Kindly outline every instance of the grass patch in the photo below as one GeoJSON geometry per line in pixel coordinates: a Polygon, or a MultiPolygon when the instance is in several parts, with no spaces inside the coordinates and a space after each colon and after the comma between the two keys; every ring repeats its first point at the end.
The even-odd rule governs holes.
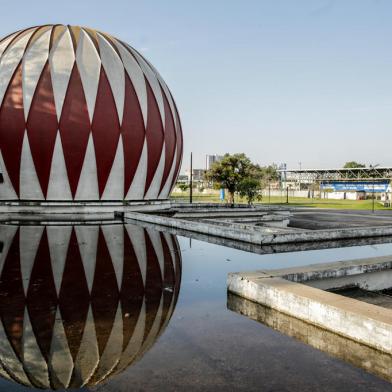
{"type": "MultiPolygon", "coordinates": [[[[320,199],[316,198],[312,199],[296,197],[289,197],[289,202],[287,205],[285,196],[280,197],[278,196],[271,196],[270,199],[266,197],[260,202],[254,204],[269,205],[267,204],[278,205],[319,208],[334,209],[366,210],[372,210],[372,200],[346,200],[320,199]]],[[[227,203],[225,202],[220,201],[219,195],[201,195],[197,194],[193,196],[193,201],[197,202],[216,203],[227,203]]],[[[180,194],[178,193],[172,194],[171,199],[179,201],[188,202],[189,200],[189,193],[185,193],[180,194]]],[[[390,210],[391,208],[382,206],[379,202],[375,201],[375,210],[390,210]]],[[[245,204],[246,200],[236,196],[235,201],[236,203],[245,204]]]]}

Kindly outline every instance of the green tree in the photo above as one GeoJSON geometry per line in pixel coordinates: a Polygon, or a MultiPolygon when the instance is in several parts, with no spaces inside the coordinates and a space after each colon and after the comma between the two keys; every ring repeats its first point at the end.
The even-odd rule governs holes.
{"type": "Polygon", "coordinates": [[[183,183],[178,183],[177,185],[179,189],[183,192],[184,192],[189,188],[189,184],[183,183]]]}
{"type": "Polygon", "coordinates": [[[212,165],[211,169],[206,172],[206,177],[208,180],[213,182],[221,188],[227,189],[229,197],[229,203],[234,206],[234,194],[239,190],[239,185],[245,178],[250,177],[251,170],[254,166],[248,157],[243,152],[231,155],[226,153],[220,162],[216,162],[212,165]]]}
{"type": "Polygon", "coordinates": [[[241,197],[245,197],[247,200],[249,206],[253,205],[254,200],[260,200],[262,199],[261,190],[261,182],[259,178],[251,177],[246,177],[239,183],[238,188],[238,192],[241,197]]]}
{"type": "Polygon", "coordinates": [[[223,188],[227,190],[228,194],[228,200],[231,205],[234,205],[234,196],[236,192],[242,197],[246,198],[249,205],[252,205],[255,200],[261,200],[261,190],[271,181],[279,180],[279,176],[276,165],[271,165],[264,167],[252,163],[250,159],[243,153],[232,154],[225,154],[222,160],[213,164],[210,170],[206,172],[206,180],[213,183],[215,189],[223,188]]]}
{"type": "Polygon", "coordinates": [[[355,161],[349,161],[344,164],[344,168],[365,168],[366,166],[365,164],[359,163],[355,161]]]}

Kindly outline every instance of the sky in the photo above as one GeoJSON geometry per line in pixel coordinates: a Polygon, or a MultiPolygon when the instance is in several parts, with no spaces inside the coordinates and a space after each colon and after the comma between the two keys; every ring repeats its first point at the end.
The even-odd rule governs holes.
{"type": "Polygon", "coordinates": [[[254,161],[262,165],[286,163],[290,169],[340,167],[347,161],[354,160],[368,164],[392,165],[392,0],[384,0],[138,0],[70,0],[64,1],[42,0],[2,1],[0,17],[0,37],[29,26],[51,23],[83,25],[107,32],[127,42],[142,53],[159,71],[172,91],[181,116],[185,144],[182,171],[189,167],[189,155],[193,152],[194,167],[204,168],[206,154],[218,154],[244,152],[254,161]]]}

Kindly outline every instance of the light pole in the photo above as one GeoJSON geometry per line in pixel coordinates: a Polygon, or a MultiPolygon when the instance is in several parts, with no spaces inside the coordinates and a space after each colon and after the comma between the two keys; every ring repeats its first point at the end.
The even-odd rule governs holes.
{"type": "Polygon", "coordinates": [[[301,178],[302,172],[301,174],[302,168],[302,162],[299,162],[300,173],[299,174],[299,182],[298,180],[299,184],[299,191],[301,191],[301,178]]]}
{"type": "Polygon", "coordinates": [[[270,178],[268,182],[269,190],[268,196],[269,198],[269,205],[271,201],[271,189],[270,178]]]}
{"type": "Polygon", "coordinates": [[[190,204],[192,204],[193,200],[193,182],[193,166],[192,157],[192,153],[191,151],[190,162],[190,204]]]}

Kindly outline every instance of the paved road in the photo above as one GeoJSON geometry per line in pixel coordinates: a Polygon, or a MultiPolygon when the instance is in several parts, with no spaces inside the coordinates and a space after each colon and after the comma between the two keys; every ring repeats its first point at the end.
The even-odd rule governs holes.
{"type": "Polygon", "coordinates": [[[307,229],[324,229],[362,227],[387,226],[392,225],[392,211],[387,210],[372,212],[371,211],[345,210],[321,209],[292,209],[293,216],[290,220],[290,226],[307,229]]]}

